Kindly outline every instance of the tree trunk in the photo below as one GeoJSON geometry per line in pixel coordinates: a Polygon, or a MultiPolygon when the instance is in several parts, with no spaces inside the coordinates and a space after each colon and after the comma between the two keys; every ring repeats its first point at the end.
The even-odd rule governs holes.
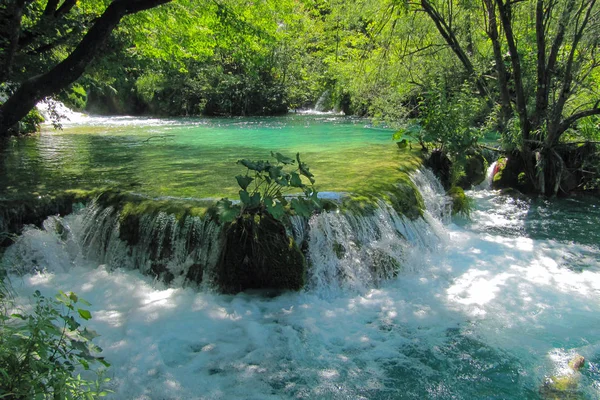
{"type": "Polygon", "coordinates": [[[0,9],[0,13],[5,14],[0,16],[0,20],[4,26],[0,29],[3,39],[0,43],[0,48],[3,48],[3,53],[0,58],[0,82],[6,82],[10,77],[12,70],[13,61],[18,47],[18,42],[21,29],[21,22],[24,6],[32,0],[14,0],[5,4],[3,10],[0,9]]]}
{"type": "Polygon", "coordinates": [[[451,27],[428,0],[421,0],[420,5],[434,23],[438,31],[462,64],[468,74],[474,78],[476,87],[482,97],[490,104],[491,100],[487,86],[479,74],[477,74],[473,65],[470,59],[461,46],[454,32],[451,27]]]}
{"type": "Polygon", "coordinates": [[[46,73],[31,78],[22,83],[15,93],[0,107],[0,138],[8,136],[10,128],[21,120],[38,102],[46,97],[54,94],[74,82],[84,73],[85,69],[95,56],[101,52],[110,34],[124,16],[169,2],[171,0],[115,0],[108,7],[71,54],[64,60],[46,73]]]}
{"type": "Polygon", "coordinates": [[[512,110],[509,87],[509,78],[507,70],[504,63],[504,59],[499,38],[497,18],[495,6],[493,0],[484,0],[484,4],[487,11],[487,17],[489,25],[487,33],[491,40],[493,49],[496,66],[496,70],[498,77],[498,87],[500,94],[500,100],[501,112],[499,126],[500,132],[505,130],[512,115],[512,110]]]}

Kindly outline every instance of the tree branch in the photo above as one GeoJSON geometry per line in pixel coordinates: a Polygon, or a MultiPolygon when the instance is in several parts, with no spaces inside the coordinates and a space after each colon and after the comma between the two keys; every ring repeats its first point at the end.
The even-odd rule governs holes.
{"type": "Polygon", "coordinates": [[[104,50],[104,46],[111,33],[124,16],[155,7],[170,1],[171,0],[114,0],[106,9],[102,15],[86,34],[74,50],[68,57],[46,73],[29,79],[22,83],[15,93],[0,107],[0,138],[7,136],[11,127],[25,116],[41,99],[54,94],[79,78],[84,72],[87,66],[97,54],[104,50]]]}
{"type": "Polygon", "coordinates": [[[578,120],[583,118],[595,115],[600,115],[600,101],[595,104],[593,108],[576,113],[565,119],[563,121],[559,126],[557,131],[558,131],[557,137],[558,137],[574,124],[578,120]]]}

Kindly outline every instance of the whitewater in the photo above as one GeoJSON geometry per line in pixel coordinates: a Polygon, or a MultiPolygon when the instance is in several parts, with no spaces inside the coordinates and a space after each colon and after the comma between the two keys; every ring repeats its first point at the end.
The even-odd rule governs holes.
{"type": "MultiPolygon", "coordinates": [[[[14,265],[33,259],[46,267],[44,271],[10,276],[17,302],[26,308],[31,305],[30,295],[36,290],[53,297],[58,290],[74,292],[91,303],[92,319],[84,324],[102,335],[95,340],[111,367],[107,371],[111,399],[427,399],[506,399],[543,398],[540,389],[548,378],[573,373],[566,364],[577,353],[587,358],[579,377],[575,398],[600,399],[600,250],[594,237],[587,242],[532,234],[526,218],[538,206],[485,188],[468,192],[476,202],[471,220],[448,217],[448,200],[430,173],[422,170],[413,177],[423,196],[428,210],[423,221],[409,222],[384,206],[369,221],[329,213],[311,218],[309,228],[309,286],[299,293],[248,292],[235,295],[219,295],[207,284],[201,287],[168,286],[136,271],[84,256],[79,236],[86,209],[64,217],[49,217],[43,229],[29,227],[7,251],[3,263],[14,265]],[[402,266],[401,272],[384,280],[370,279],[363,265],[378,251],[397,258],[402,266]],[[344,239],[347,251],[341,261],[326,244],[344,239]],[[68,228],[69,235],[57,234],[56,223],[68,228]]],[[[564,226],[578,222],[565,218],[564,226]]]]}

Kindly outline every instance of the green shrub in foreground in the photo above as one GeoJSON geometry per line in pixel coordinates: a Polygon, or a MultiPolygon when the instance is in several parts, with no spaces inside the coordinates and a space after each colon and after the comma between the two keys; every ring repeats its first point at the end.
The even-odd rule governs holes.
{"type": "Polygon", "coordinates": [[[102,350],[91,342],[97,335],[94,331],[82,328],[75,318],[76,314],[85,320],[92,319],[89,310],[77,307],[78,304],[90,305],[72,293],[68,294],[61,292],[53,299],[44,297],[38,290],[33,295],[35,302],[33,309],[29,314],[10,313],[5,290],[0,295],[1,308],[0,319],[0,399],[94,399],[108,394],[101,389],[101,384],[109,380],[102,377],[102,371],[93,371],[90,367],[98,362],[108,368],[109,364],[104,359],[95,355],[102,350]],[[79,374],[83,369],[96,374],[96,380],[87,380],[79,374]]]}

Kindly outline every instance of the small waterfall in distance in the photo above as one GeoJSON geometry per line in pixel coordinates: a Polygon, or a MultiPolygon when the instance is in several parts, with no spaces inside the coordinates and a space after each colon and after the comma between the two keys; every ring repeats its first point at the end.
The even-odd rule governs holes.
{"type": "Polygon", "coordinates": [[[481,190],[488,190],[491,188],[493,180],[495,170],[497,165],[497,161],[492,162],[487,169],[486,173],[486,177],[483,182],[480,183],[476,188],[476,189],[481,190]]]}
{"type": "MultiPolygon", "coordinates": [[[[126,224],[118,210],[93,202],[78,211],[62,218],[54,216],[45,221],[43,229],[28,227],[4,255],[4,263],[10,269],[23,273],[35,270],[64,271],[76,265],[105,265],[110,268],[136,269],[153,275],[174,285],[181,285],[188,281],[201,282],[210,287],[222,244],[221,226],[206,218],[188,216],[179,220],[175,216],[161,212],[142,216],[135,226],[126,224]]],[[[426,207],[424,217],[412,220],[398,214],[390,205],[380,201],[374,211],[367,215],[359,215],[346,211],[323,212],[307,220],[297,217],[292,218],[290,232],[305,250],[308,266],[308,288],[326,296],[345,290],[363,291],[381,284],[384,280],[422,268],[422,252],[434,250],[444,243],[445,231],[442,225],[450,219],[450,204],[440,184],[430,170],[418,170],[412,176],[413,182],[421,193],[426,207]]]]}
{"type": "Polygon", "coordinates": [[[329,111],[329,107],[328,106],[331,101],[331,89],[326,89],[320,96],[316,103],[314,107],[314,110],[318,112],[324,112],[329,111]]]}

